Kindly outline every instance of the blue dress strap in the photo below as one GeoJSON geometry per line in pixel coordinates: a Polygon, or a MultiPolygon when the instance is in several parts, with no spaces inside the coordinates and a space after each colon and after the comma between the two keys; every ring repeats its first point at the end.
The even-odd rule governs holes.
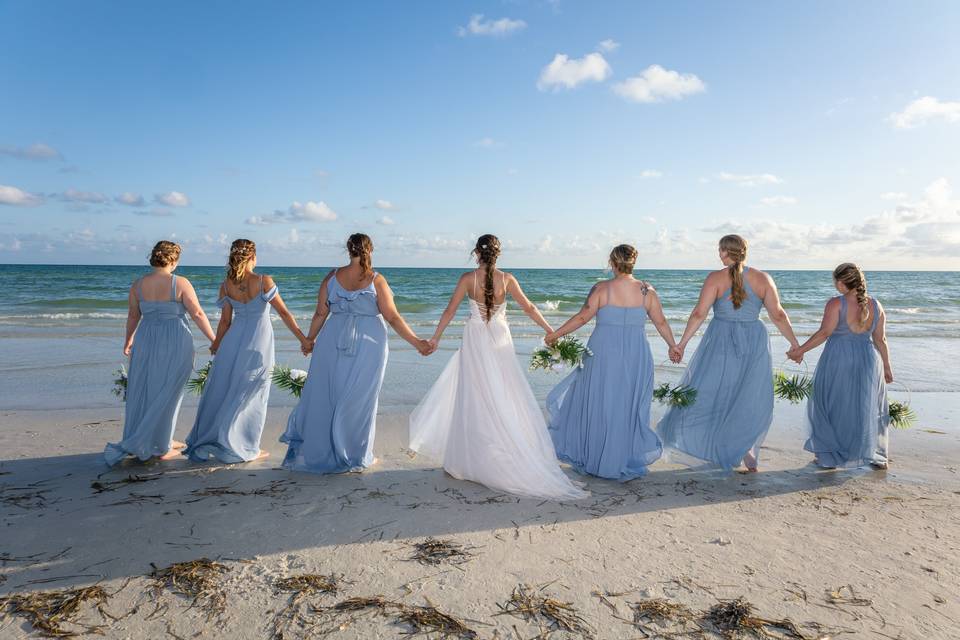
{"type": "Polygon", "coordinates": [[[143,300],[142,291],[142,284],[143,276],[136,281],[135,288],[135,294],[139,302],[143,300]]]}
{"type": "Polygon", "coordinates": [[[176,284],[177,280],[177,276],[174,274],[170,274],[172,275],[171,284],[171,301],[176,301],[177,295],[177,288],[176,284]]]}
{"type": "Polygon", "coordinates": [[[876,328],[878,323],[879,315],[879,305],[876,298],[871,297],[871,301],[873,309],[873,317],[870,330],[870,334],[872,335],[876,328]]]}

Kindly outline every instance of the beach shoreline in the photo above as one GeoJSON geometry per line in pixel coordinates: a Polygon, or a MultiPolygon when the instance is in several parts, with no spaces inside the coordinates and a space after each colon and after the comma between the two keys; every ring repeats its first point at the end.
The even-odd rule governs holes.
{"type": "MultiPolygon", "coordinates": [[[[406,412],[380,414],[375,448],[380,463],[365,473],[321,477],[278,469],[285,448],[277,442],[289,409],[271,409],[263,441],[270,459],[238,466],[192,464],[187,461],[123,465],[108,471],[100,456],[104,444],[119,437],[123,408],[2,412],[0,478],[6,555],[0,565],[0,594],[101,584],[111,593],[123,587],[105,607],[113,616],[133,612],[119,621],[101,620],[91,609],[83,620],[105,624],[108,638],[188,637],[202,629],[239,638],[270,638],[273,618],[288,596],[275,591],[275,580],[302,572],[341,573],[352,582],[341,594],[310,598],[322,608],[348,597],[378,595],[415,606],[428,603],[469,620],[481,637],[511,637],[515,625],[523,638],[536,634],[537,624],[496,613],[518,584],[548,585],[543,592],[572,603],[597,638],[637,638],[638,630],[618,618],[632,619],[628,603],[657,596],[703,611],[722,600],[744,596],[765,617],[819,622],[825,629],[852,630],[852,637],[955,638],[960,616],[958,573],[960,478],[955,462],[960,443],[955,394],[914,394],[913,402],[922,420],[911,430],[893,432],[891,471],[860,470],[825,472],[812,467],[802,447],[802,408],[778,402],[774,425],[761,452],[761,474],[725,474],[657,462],[646,477],[625,484],[583,477],[593,496],[573,504],[509,497],[447,476],[433,463],[406,451],[406,412]],[[152,617],[151,563],[159,567],[203,557],[219,560],[230,569],[224,576],[226,610],[215,624],[185,599],[165,591],[159,598],[166,612],[152,617]],[[468,563],[426,567],[410,560],[411,544],[433,537],[475,548],[468,563]],[[830,603],[827,592],[847,586],[870,606],[830,603]],[[628,594],[598,599],[592,592],[628,594]]],[[[337,634],[341,638],[397,637],[403,629],[384,617],[365,615],[337,634]]],[[[0,626],[2,637],[27,638],[31,631],[22,618],[8,617],[0,626]]],[[[183,437],[195,411],[186,407],[176,436],[183,437]]]]}

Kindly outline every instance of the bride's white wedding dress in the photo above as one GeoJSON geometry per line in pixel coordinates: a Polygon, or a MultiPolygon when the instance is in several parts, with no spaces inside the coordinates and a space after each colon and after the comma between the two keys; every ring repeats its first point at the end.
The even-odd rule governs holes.
{"type": "Polygon", "coordinates": [[[541,411],[516,357],[512,337],[505,315],[506,302],[495,306],[489,322],[484,321],[484,307],[468,296],[470,315],[465,325],[461,347],[453,356],[434,385],[410,416],[410,448],[440,463],[449,474],[457,478],[477,482],[493,489],[518,495],[557,500],[572,500],[585,497],[590,494],[578,488],[561,470],[541,411]]]}

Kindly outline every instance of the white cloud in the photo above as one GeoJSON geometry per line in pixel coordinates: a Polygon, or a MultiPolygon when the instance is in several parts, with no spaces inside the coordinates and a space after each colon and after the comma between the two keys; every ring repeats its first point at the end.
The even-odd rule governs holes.
{"type": "Polygon", "coordinates": [[[657,222],[656,218],[649,216],[645,216],[640,218],[640,221],[649,224],[656,224],[657,222]]]}
{"type": "Polygon", "coordinates": [[[934,97],[927,96],[917,99],[908,104],[902,112],[891,114],[889,119],[897,129],[912,129],[938,119],[950,123],[960,122],[960,101],[950,102],[942,102],[934,97]]]}
{"type": "Polygon", "coordinates": [[[745,187],[753,187],[774,184],[780,184],[784,181],[777,176],[769,173],[759,174],[735,174],[726,172],[722,172],[717,176],[721,181],[730,182],[745,187]]]}
{"type": "Polygon", "coordinates": [[[329,172],[325,170],[319,169],[318,169],[313,172],[314,177],[321,179],[325,179],[325,178],[329,177],[329,172]]]}
{"type": "Polygon", "coordinates": [[[688,96],[704,92],[707,86],[694,74],[682,74],[655,64],[650,66],[639,75],[630,78],[613,86],[614,92],[628,100],[640,103],[653,103],[671,100],[678,100],[688,96]]]}
{"type": "Polygon", "coordinates": [[[645,179],[656,179],[660,178],[664,175],[661,171],[652,169],[645,169],[640,174],[640,178],[645,179]]]}
{"type": "Polygon", "coordinates": [[[96,192],[79,191],[71,188],[64,192],[61,196],[62,199],[69,202],[77,202],[95,204],[101,204],[106,202],[110,199],[106,195],[96,192]]]}
{"type": "Polygon", "coordinates": [[[551,89],[555,91],[563,88],[572,89],[585,82],[602,82],[612,74],[612,70],[602,54],[595,52],[578,59],[571,59],[565,54],[556,54],[554,58],[541,72],[537,85],[539,90],[544,91],[551,89]]]}
{"type": "Polygon", "coordinates": [[[17,206],[36,206],[42,203],[43,199],[39,196],[22,190],[12,186],[0,185],[0,205],[17,206]]]}
{"type": "Polygon", "coordinates": [[[903,192],[884,192],[880,197],[885,200],[898,201],[905,200],[909,197],[907,193],[903,192]]]}
{"type": "Polygon", "coordinates": [[[605,52],[612,52],[620,47],[620,43],[615,41],[611,39],[605,39],[598,44],[598,49],[605,52]]]}
{"type": "Polygon", "coordinates": [[[143,216],[158,217],[173,217],[174,213],[170,210],[157,208],[153,208],[153,209],[137,211],[134,212],[135,215],[143,216]]]}
{"type": "Polygon", "coordinates": [[[329,222],[337,220],[337,214],[323,201],[318,202],[310,201],[303,203],[295,200],[286,211],[277,210],[272,213],[261,216],[252,216],[246,219],[246,224],[255,225],[264,225],[295,222],[299,221],[310,222],[329,222]]]}
{"type": "Polygon", "coordinates": [[[115,201],[121,204],[132,206],[144,206],[145,201],[142,195],[130,192],[125,192],[115,197],[115,201]]]}
{"type": "Polygon", "coordinates": [[[382,199],[377,199],[374,203],[375,207],[382,210],[392,210],[396,208],[394,204],[388,200],[382,199]]]}
{"type": "Polygon", "coordinates": [[[499,148],[503,146],[503,143],[492,138],[488,137],[484,137],[475,142],[474,146],[481,148],[488,149],[499,148]]]}
{"type": "Polygon", "coordinates": [[[457,32],[460,37],[465,37],[469,35],[501,37],[523,30],[527,25],[525,21],[518,19],[502,18],[495,20],[484,20],[484,14],[474,14],[470,19],[466,26],[458,27],[457,32]]]}
{"type": "Polygon", "coordinates": [[[388,216],[383,216],[377,220],[377,224],[383,225],[387,226],[396,224],[394,220],[388,216]]]}
{"type": "Polygon", "coordinates": [[[4,155],[20,159],[40,161],[44,161],[53,159],[62,160],[63,158],[59,151],[46,144],[40,143],[36,143],[24,148],[7,145],[0,145],[0,155],[4,155]]]}
{"type": "Polygon", "coordinates": [[[186,194],[176,191],[171,191],[163,194],[156,194],[154,198],[157,203],[167,206],[174,207],[184,207],[189,206],[190,200],[186,194]]]}
{"type": "Polygon", "coordinates": [[[790,196],[772,196],[770,197],[765,197],[760,200],[761,204],[765,206],[788,206],[797,204],[797,198],[790,196]]]}

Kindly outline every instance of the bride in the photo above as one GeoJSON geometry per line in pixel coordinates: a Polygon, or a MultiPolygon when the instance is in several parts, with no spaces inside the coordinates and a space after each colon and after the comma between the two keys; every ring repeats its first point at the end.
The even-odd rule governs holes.
{"type": "Polygon", "coordinates": [[[590,495],[573,484],[560,468],[541,411],[516,357],[505,311],[507,293],[511,295],[529,317],[547,332],[553,331],[535,305],[528,300],[513,276],[495,268],[500,251],[500,241],[488,233],[479,238],[472,253],[477,258],[478,268],[461,276],[431,341],[434,349],[465,296],[469,298],[470,314],[463,331],[462,346],[451,359],[435,384],[410,416],[410,449],[442,463],[444,469],[455,478],[475,481],[493,489],[524,496],[572,501],[590,495]]]}

